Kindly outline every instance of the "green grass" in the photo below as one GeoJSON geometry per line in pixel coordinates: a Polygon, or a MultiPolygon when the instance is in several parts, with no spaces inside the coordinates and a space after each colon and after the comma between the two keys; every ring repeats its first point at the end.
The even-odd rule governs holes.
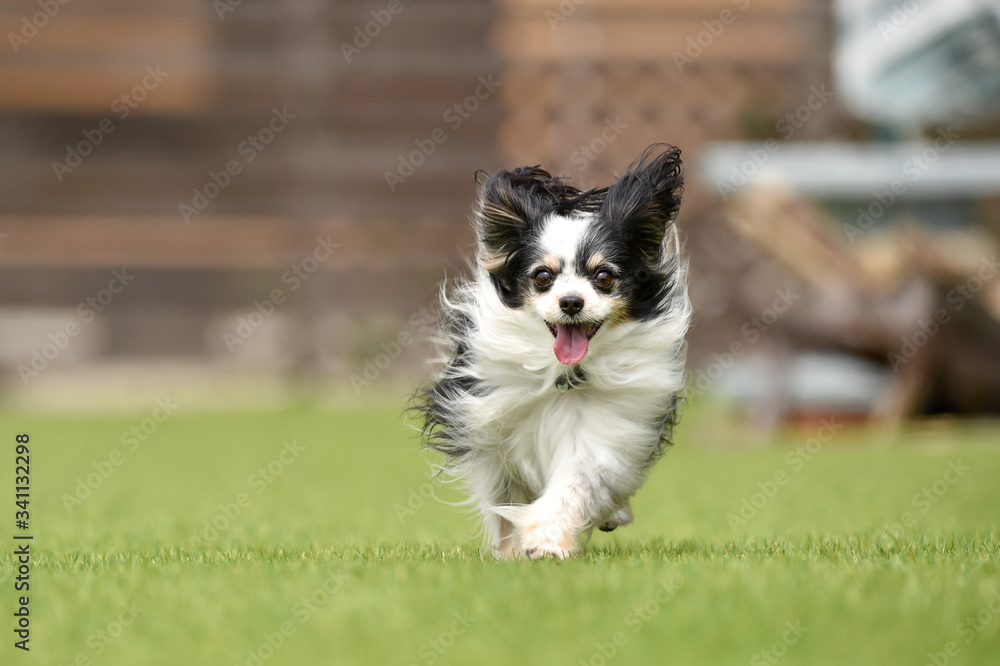
{"type": "Polygon", "coordinates": [[[27,430],[32,436],[32,531],[35,535],[31,588],[32,636],[30,656],[12,648],[12,546],[0,555],[0,612],[4,619],[0,663],[71,664],[568,664],[926,664],[965,664],[997,663],[1000,646],[1000,446],[990,424],[883,432],[842,430],[801,465],[786,457],[813,434],[806,431],[751,437],[704,407],[689,409],[673,447],[634,500],[637,523],[609,535],[596,534],[585,554],[573,561],[497,563],[480,553],[476,525],[458,510],[426,495],[455,500],[453,490],[425,480],[427,465],[394,405],[326,411],[305,408],[267,413],[195,413],[181,407],[132,452],[121,436],[153,412],[117,417],[0,416],[0,495],[4,525],[13,523],[13,433],[27,430]],[[80,505],[67,510],[64,498],[117,448],[123,461],[80,505]],[[266,482],[250,477],[278,458],[284,441],[294,440],[305,449],[266,482]],[[758,482],[774,493],[743,525],[730,525],[744,498],[761,504],[758,482]],[[958,461],[969,471],[945,481],[949,463],[958,461]],[[223,529],[205,535],[204,523],[215,518],[223,529]],[[770,489],[776,471],[785,482],[770,489]],[[926,487],[934,501],[919,498],[926,487]]]}

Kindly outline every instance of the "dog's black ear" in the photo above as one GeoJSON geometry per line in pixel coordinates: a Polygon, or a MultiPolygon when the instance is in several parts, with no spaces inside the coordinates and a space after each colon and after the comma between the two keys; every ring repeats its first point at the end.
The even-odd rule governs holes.
{"type": "Polygon", "coordinates": [[[655,144],[646,149],[640,157],[608,188],[601,212],[606,221],[618,229],[627,244],[638,249],[645,260],[654,262],[659,258],[663,240],[669,227],[678,214],[683,187],[683,168],[680,149],[664,144],[655,144]]]}
{"type": "Polygon", "coordinates": [[[525,171],[529,168],[497,172],[490,176],[482,186],[476,210],[476,225],[477,240],[480,246],[480,258],[488,269],[497,262],[502,262],[520,247],[529,229],[545,212],[546,199],[533,196],[531,191],[536,188],[537,179],[549,174],[536,167],[537,176],[525,171]]]}
{"type": "Polygon", "coordinates": [[[475,225],[480,251],[480,260],[491,273],[497,270],[522,248],[530,233],[537,228],[539,221],[557,208],[561,200],[578,193],[575,189],[565,184],[538,166],[499,171],[488,177],[482,185],[475,213],[475,225]]]}

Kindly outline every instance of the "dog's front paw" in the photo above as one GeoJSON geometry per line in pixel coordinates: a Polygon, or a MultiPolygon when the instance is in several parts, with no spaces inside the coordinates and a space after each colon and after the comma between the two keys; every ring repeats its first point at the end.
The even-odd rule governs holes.
{"type": "Polygon", "coordinates": [[[519,549],[522,554],[530,559],[539,559],[547,557],[562,560],[576,553],[579,549],[578,541],[575,534],[566,530],[556,523],[542,523],[528,527],[523,530],[519,549]]]}

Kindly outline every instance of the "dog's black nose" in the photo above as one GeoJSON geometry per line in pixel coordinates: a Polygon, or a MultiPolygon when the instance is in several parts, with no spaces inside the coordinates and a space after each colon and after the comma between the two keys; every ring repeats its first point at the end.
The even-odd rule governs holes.
{"type": "Polygon", "coordinates": [[[566,314],[572,316],[577,314],[584,308],[584,299],[578,295],[568,295],[560,298],[559,303],[561,310],[566,314]]]}

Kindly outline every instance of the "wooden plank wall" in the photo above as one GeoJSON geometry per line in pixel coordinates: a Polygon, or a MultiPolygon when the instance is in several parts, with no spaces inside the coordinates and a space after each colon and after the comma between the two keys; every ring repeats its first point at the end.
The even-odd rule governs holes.
{"type": "Polygon", "coordinates": [[[502,73],[487,36],[496,10],[487,0],[401,0],[389,24],[373,29],[373,12],[384,20],[388,1],[242,0],[220,19],[209,0],[75,0],[64,5],[15,53],[5,35],[18,32],[38,9],[35,3],[0,1],[0,171],[0,308],[73,307],[107,284],[108,270],[125,265],[138,270],[138,277],[101,319],[112,331],[104,353],[204,353],[206,323],[220,311],[241,311],[278,283],[281,272],[310,254],[320,235],[341,246],[316,278],[294,293],[281,313],[294,318],[302,335],[288,343],[301,365],[350,354],[367,319],[401,321],[430,302],[446,268],[455,273],[470,239],[467,217],[474,191],[473,170],[500,166],[494,146],[502,108],[498,98],[486,100],[456,128],[442,114],[475,93],[480,78],[502,73]],[[405,182],[391,192],[383,175],[441,126],[448,136],[405,182]],[[234,159],[242,171],[187,225],[178,209],[234,159]],[[116,112],[115,100],[141,82],[147,65],[171,72],[125,119],[116,112]],[[295,117],[251,163],[239,152],[247,137],[265,129],[277,108],[295,117]],[[105,121],[114,125],[73,171],[57,176],[52,167],[105,121]],[[314,321],[325,316],[347,322],[340,337],[308,338],[314,321]],[[341,45],[356,41],[363,47],[348,60],[341,45]],[[357,31],[377,32],[366,46],[357,31]]]}
{"type": "Polygon", "coordinates": [[[40,3],[6,0],[0,3],[0,35],[4,36],[0,72],[0,109],[78,113],[87,111],[105,113],[111,101],[140,82],[148,65],[155,63],[170,74],[170,86],[143,102],[143,113],[196,113],[207,104],[217,81],[207,62],[215,36],[213,22],[198,0],[89,0],[85,2],[50,0],[40,3]]]}
{"type": "MultiPolygon", "coordinates": [[[[500,0],[401,0],[401,11],[348,61],[341,48],[388,6],[386,0],[327,1],[319,0],[244,0],[220,18],[209,0],[75,0],[64,5],[17,52],[5,41],[0,64],[0,243],[0,305],[75,304],[102,284],[108,267],[125,264],[147,268],[150,279],[136,282],[120,305],[161,321],[165,331],[188,310],[244,306],[277,271],[306,255],[316,236],[330,234],[341,246],[314,293],[302,294],[307,312],[342,311],[358,321],[384,311],[401,321],[432,299],[433,282],[460,269],[470,239],[467,217],[474,191],[473,170],[541,163],[588,186],[603,184],[649,144],[660,140],[679,144],[691,160],[707,140],[773,137],[775,119],[803,102],[811,84],[828,80],[829,3],[819,0],[500,0]],[[177,209],[239,153],[243,141],[266,126],[275,108],[287,108],[296,118],[187,225],[177,209]],[[439,127],[447,137],[406,181],[390,191],[384,175],[439,127]],[[115,127],[73,171],[57,178],[52,165],[109,117],[115,127]],[[122,119],[111,106],[157,65],[171,74],[122,119]],[[456,129],[443,119],[444,112],[473,95],[482,76],[502,82],[456,129]],[[689,38],[708,42],[694,62],[678,68],[674,54],[686,52],[689,38]],[[591,160],[586,151],[615,120],[622,128],[591,160]],[[715,36],[707,25],[728,13],[734,18],[715,36]]],[[[711,199],[692,182],[685,214],[696,259],[711,253],[697,222],[711,216],[711,199]]],[[[0,36],[19,32],[37,4],[0,0],[0,36]]],[[[797,139],[824,137],[831,129],[822,119],[805,127],[797,139]]],[[[187,348],[200,344],[196,326],[190,324],[187,348]]]]}
{"type": "MultiPolygon", "coordinates": [[[[191,244],[225,236],[233,219],[247,219],[248,231],[271,219],[278,225],[317,225],[363,239],[366,230],[396,224],[403,238],[380,238],[386,248],[424,246],[430,256],[415,253],[406,260],[439,265],[453,246],[423,242],[416,232],[430,219],[464,228],[473,191],[472,171],[498,164],[492,148],[502,105],[485,103],[455,130],[442,119],[443,113],[475,92],[479,77],[500,74],[500,64],[486,41],[492,13],[490,3],[441,0],[400,4],[401,10],[349,63],[342,50],[377,14],[384,17],[386,1],[345,2],[243,0],[220,19],[208,0],[94,0],[64,5],[16,55],[7,50],[0,62],[0,207],[0,219],[5,218],[14,261],[56,266],[104,264],[113,254],[108,247],[89,249],[86,241],[71,250],[54,246],[51,229],[33,238],[31,228],[59,218],[72,219],[87,239],[117,235],[122,220],[136,220],[140,228],[172,227],[181,238],[187,228],[178,209],[234,158],[244,168],[194,221],[202,228],[219,226],[205,236],[190,232],[191,244]],[[448,137],[405,182],[390,192],[384,176],[440,126],[448,137]],[[266,128],[276,108],[295,117],[276,139],[247,164],[244,139],[266,128]],[[54,173],[53,162],[68,164],[68,152],[108,120],[113,128],[77,167],[61,174],[54,173]],[[122,119],[120,97],[141,83],[149,65],[170,74],[122,119]]],[[[168,266],[173,254],[150,254],[158,231],[135,244],[131,261],[168,266]]],[[[26,3],[0,2],[1,34],[20,31],[26,3]]],[[[220,257],[220,265],[271,265],[274,260],[247,247],[245,257],[220,257]]],[[[216,247],[219,256],[241,252],[241,242],[216,247]]],[[[455,243],[468,242],[458,231],[455,243]]]]}

